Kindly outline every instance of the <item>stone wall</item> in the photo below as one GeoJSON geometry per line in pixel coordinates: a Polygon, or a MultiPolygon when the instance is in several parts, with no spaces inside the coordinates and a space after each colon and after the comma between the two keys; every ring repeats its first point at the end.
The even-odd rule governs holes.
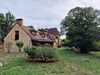
{"type": "Polygon", "coordinates": [[[27,46],[29,46],[30,43],[30,47],[32,45],[31,42],[31,40],[28,34],[27,34],[17,23],[5,38],[4,41],[4,51],[7,51],[7,48],[5,46],[6,43],[11,42],[12,42],[13,45],[11,47],[11,52],[18,52],[18,47],[16,46],[16,42],[20,42],[20,41],[24,43],[24,45],[22,49],[22,53],[23,52],[23,48],[27,46]],[[19,31],[19,40],[15,40],[15,31],[19,31]]]}
{"type": "Polygon", "coordinates": [[[58,45],[61,45],[61,39],[59,35],[58,36],[58,45]]]}
{"type": "Polygon", "coordinates": [[[54,48],[56,48],[61,45],[61,40],[59,35],[55,36],[58,38],[55,39],[54,48]]]}

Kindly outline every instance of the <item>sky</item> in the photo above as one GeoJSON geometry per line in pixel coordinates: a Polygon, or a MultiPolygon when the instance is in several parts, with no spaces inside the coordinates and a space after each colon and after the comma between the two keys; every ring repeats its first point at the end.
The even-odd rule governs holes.
{"type": "MultiPolygon", "coordinates": [[[[67,16],[68,11],[69,11],[74,8],[77,7],[93,7],[95,9],[99,9],[100,11],[100,0],[0,0],[0,13],[4,13],[4,14],[8,12],[9,11],[14,15],[16,19],[21,18],[23,19],[23,23],[25,26],[32,25],[33,25],[35,29],[42,28],[57,28],[60,32],[60,26],[61,22],[65,17],[66,16],[67,16]]],[[[65,38],[65,35],[60,37],[63,38],[61,39],[65,38]]]]}

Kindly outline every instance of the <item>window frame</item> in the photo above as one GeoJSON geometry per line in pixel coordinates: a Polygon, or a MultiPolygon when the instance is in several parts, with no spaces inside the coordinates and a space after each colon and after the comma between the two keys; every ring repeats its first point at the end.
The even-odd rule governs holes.
{"type": "Polygon", "coordinates": [[[16,41],[19,40],[19,31],[15,31],[15,39],[16,41]]]}

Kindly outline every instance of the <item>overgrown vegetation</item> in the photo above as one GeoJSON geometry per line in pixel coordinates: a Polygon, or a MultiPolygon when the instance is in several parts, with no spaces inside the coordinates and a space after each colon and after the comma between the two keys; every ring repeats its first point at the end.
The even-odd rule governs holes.
{"type": "Polygon", "coordinates": [[[93,43],[94,47],[93,45],[93,51],[100,51],[100,41],[96,42],[93,43]]]}
{"type": "Polygon", "coordinates": [[[76,53],[66,49],[67,48],[59,48],[58,50],[60,57],[59,55],[60,60],[59,62],[47,63],[33,62],[29,62],[25,59],[27,59],[27,54],[25,53],[11,53],[7,54],[9,53],[0,52],[0,63],[4,64],[3,65],[3,67],[0,67],[0,75],[67,75],[65,74],[70,75],[100,75],[100,52],[92,52],[89,54],[82,54],[76,53]]]}
{"type": "Polygon", "coordinates": [[[10,52],[11,46],[13,45],[12,42],[9,42],[5,43],[5,45],[6,49],[7,48],[9,54],[10,52]]]}
{"type": "Polygon", "coordinates": [[[2,49],[2,46],[0,44],[0,49],[2,49]]]}
{"type": "Polygon", "coordinates": [[[21,51],[22,46],[23,48],[24,43],[22,42],[17,42],[16,44],[19,50],[20,53],[21,51]]]}
{"type": "Polygon", "coordinates": [[[43,46],[47,47],[51,47],[51,45],[47,43],[43,46]]]}
{"type": "Polygon", "coordinates": [[[25,47],[24,49],[25,53],[27,53],[30,59],[31,58],[35,58],[44,59],[45,62],[47,58],[58,58],[58,54],[56,49],[48,47],[37,47],[33,46],[31,47],[25,47]]]}

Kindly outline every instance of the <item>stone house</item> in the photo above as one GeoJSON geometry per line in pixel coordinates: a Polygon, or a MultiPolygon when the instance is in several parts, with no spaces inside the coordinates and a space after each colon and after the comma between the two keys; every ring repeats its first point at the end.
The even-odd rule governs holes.
{"type": "Polygon", "coordinates": [[[22,53],[23,52],[23,48],[27,46],[30,46],[31,48],[32,45],[37,46],[45,47],[43,46],[47,43],[51,45],[51,47],[55,48],[59,46],[61,42],[60,39],[59,30],[58,32],[57,28],[50,28],[47,33],[46,33],[39,31],[36,30],[23,25],[23,19],[16,19],[16,23],[11,30],[4,39],[4,51],[7,51],[7,49],[5,45],[6,43],[11,42],[12,42],[11,50],[9,51],[14,52],[18,52],[18,47],[16,46],[16,42],[20,42],[20,41],[24,43],[24,45],[22,49],[22,53]]]}

